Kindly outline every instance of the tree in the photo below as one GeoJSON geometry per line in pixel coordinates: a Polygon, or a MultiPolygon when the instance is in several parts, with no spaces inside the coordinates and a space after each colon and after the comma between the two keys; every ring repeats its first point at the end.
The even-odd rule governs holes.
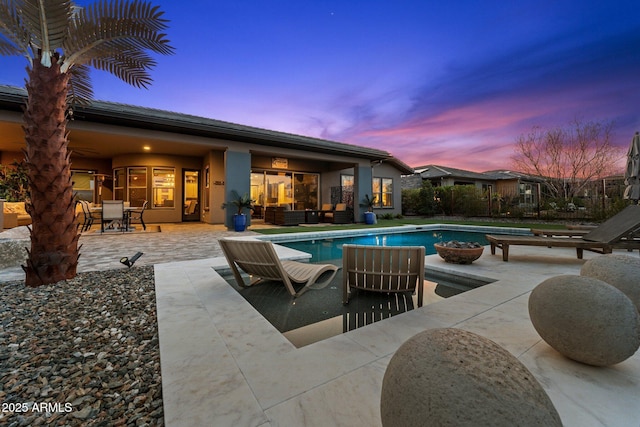
{"type": "Polygon", "coordinates": [[[515,153],[512,157],[515,169],[524,173],[540,177],[552,197],[570,199],[582,193],[587,185],[592,181],[616,173],[615,164],[623,155],[621,149],[613,145],[612,140],[613,123],[609,122],[584,122],[576,120],[566,127],[546,130],[535,126],[528,135],[520,135],[516,141],[515,153]]]}
{"type": "Polygon", "coordinates": [[[26,87],[28,96],[23,118],[26,144],[25,158],[28,168],[29,188],[31,199],[25,206],[32,218],[31,247],[25,267],[26,285],[35,287],[75,277],[79,255],[79,236],[75,216],[75,208],[69,156],[67,126],[69,107],[75,103],[86,103],[93,96],[89,74],[90,67],[110,72],[125,82],[136,87],[146,88],[152,81],[148,71],[157,64],[149,52],[166,55],[174,52],[163,32],[167,21],[162,18],[163,12],[146,2],[135,0],[101,0],[85,8],[77,7],[71,0],[0,0],[0,55],[24,55],[28,62],[26,87]]]}
{"type": "Polygon", "coordinates": [[[0,198],[10,202],[29,201],[28,186],[28,169],[26,163],[23,161],[20,162],[14,161],[11,166],[4,166],[0,165],[0,198]]]}
{"type": "Polygon", "coordinates": [[[437,208],[437,204],[435,198],[435,192],[431,181],[427,180],[423,180],[421,187],[419,190],[419,199],[417,209],[418,214],[426,216],[433,216],[436,212],[437,208]]]}

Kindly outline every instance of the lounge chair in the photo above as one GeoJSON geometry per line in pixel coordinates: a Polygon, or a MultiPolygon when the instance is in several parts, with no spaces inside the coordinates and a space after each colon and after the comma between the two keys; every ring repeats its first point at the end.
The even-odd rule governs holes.
{"type": "Polygon", "coordinates": [[[587,230],[582,230],[560,229],[551,229],[531,228],[531,232],[534,236],[557,237],[583,237],[590,232],[587,230]]]}
{"type": "Polygon", "coordinates": [[[640,205],[631,205],[602,224],[581,236],[568,237],[521,236],[503,235],[485,235],[491,246],[491,254],[495,255],[496,248],[502,249],[503,261],[508,261],[510,245],[561,247],[576,248],[577,258],[582,259],[584,250],[605,254],[611,253],[613,248],[621,248],[631,250],[640,248],[640,240],[633,238],[640,231],[640,205]]]}
{"type": "Polygon", "coordinates": [[[339,267],[332,264],[316,264],[285,260],[280,261],[272,243],[268,241],[250,240],[240,240],[221,238],[219,243],[236,280],[239,285],[245,287],[254,285],[263,280],[281,281],[292,296],[298,297],[309,289],[321,289],[331,282],[339,267]],[[254,277],[248,286],[244,281],[240,274],[239,269],[254,277]],[[305,284],[297,293],[292,283],[305,284]]]}
{"type": "Polygon", "coordinates": [[[423,286],[425,266],[425,246],[373,246],[344,244],[342,248],[343,252],[343,304],[348,304],[352,288],[368,291],[388,293],[401,292],[413,292],[418,291],[418,308],[423,305],[423,286]]]}

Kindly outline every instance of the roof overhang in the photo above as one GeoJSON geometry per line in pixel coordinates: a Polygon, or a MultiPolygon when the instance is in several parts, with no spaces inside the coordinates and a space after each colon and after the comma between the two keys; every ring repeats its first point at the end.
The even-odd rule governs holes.
{"type": "MultiPolygon", "coordinates": [[[[69,127],[73,130],[72,139],[78,142],[90,136],[82,134],[93,131],[93,125],[115,126],[152,131],[150,138],[164,139],[157,136],[162,132],[196,137],[199,142],[189,148],[187,143],[181,143],[179,152],[185,155],[185,151],[194,155],[202,154],[208,149],[206,141],[211,139],[242,142],[262,146],[269,149],[294,149],[333,155],[355,157],[373,162],[384,161],[391,163],[403,173],[412,173],[413,169],[385,151],[349,144],[264,129],[174,112],[101,101],[92,101],[89,105],[73,107],[73,120],[69,127]]],[[[0,108],[7,111],[22,112],[27,99],[26,90],[19,88],[0,85],[0,108]]],[[[113,148],[115,143],[131,147],[130,142],[121,136],[117,139],[106,138],[113,148]]],[[[173,147],[166,142],[163,150],[176,150],[176,141],[172,141],[173,147]]],[[[101,134],[101,145],[106,137],[101,134]]]]}

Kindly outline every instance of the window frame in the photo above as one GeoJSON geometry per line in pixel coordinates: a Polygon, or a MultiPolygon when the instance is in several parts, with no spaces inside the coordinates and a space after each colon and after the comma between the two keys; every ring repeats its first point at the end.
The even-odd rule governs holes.
{"type": "MultiPolygon", "coordinates": [[[[153,209],[172,210],[176,209],[176,182],[175,184],[176,176],[176,168],[168,166],[151,166],[151,173],[152,180],[151,185],[151,205],[153,209]],[[157,205],[156,202],[156,190],[171,190],[171,193],[173,202],[173,206],[157,205]],[[156,178],[156,171],[166,171],[168,176],[173,177],[173,181],[164,179],[162,180],[163,185],[156,185],[160,184],[160,180],[156,178]],[[163,184],[168,183],[168,186],[163,184]]],[[[163,200],[169,200],[168,198],[163,200]]]]}
{"type": "Polygon", "coordinates": [[[378,208],[387,209],[394,209],[394,189],[393,178],[385,177],[374,177],[372,180],[372,194],[375,198],[376,202],[375,201],[374,207],[378,208]],[[385,187],[391,190],[389,191],[385,191],[385,187]],[[383,204],[383,201],[387,201],[387,204],[383,204]]]}

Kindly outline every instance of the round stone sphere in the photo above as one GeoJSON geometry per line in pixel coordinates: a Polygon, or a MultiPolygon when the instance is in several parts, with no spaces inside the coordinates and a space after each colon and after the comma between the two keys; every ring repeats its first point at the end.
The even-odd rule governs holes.
{"type": "Polygon", "coordinates": [[[381,417],[383,426],[391,427],[414,426],[455,426],[459,427],[488,425],[498,427],[505,426],[562,426],[561,421],[556,409],[546,393],[530,371],[514,356],[494,342],[471,332],[453,328],[443,328],[424,331],[412,337],[400,346],[390,361],[383,378],[381,402],[381,417]]]}
{"type": "Polygon", "coordinates": [[[617,288],[629,297],[640,312],[640,257],[634,257],[621,254],[608,254],[596,257],[589,260],[584,263],[581,269],[580,275],[595,278],[603,281],[617,288]]]}
{"type": "Polygon", "coordinates": [[[553,348],[568,358],[587,364],[597,366],[609,366],[623,361],[632,356],[640,346],[640,316],[635,306],[625,294],[616,288],[598,279],[576,275],[562,275],[546,279],[532,291],[528,303],[529,314],[534,327],[541,337],[553,348]]]}

